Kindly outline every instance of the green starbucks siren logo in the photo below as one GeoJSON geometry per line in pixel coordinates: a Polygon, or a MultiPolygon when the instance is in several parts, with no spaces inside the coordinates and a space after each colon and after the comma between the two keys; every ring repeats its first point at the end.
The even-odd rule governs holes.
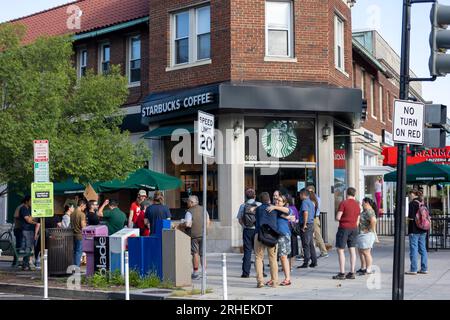
{"type": "Polygon", "coordinates": [[[273,121],[267,125],[261,138],[261,142],[263,147],[270,156],[277,158],[284,158],[290,155],[295,149],[297,145],[297,137],[294,129],[290,121],[273,121]]]}

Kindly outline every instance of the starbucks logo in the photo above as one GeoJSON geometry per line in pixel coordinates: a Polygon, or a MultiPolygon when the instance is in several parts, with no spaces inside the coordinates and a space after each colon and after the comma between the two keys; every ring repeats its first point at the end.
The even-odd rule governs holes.
{"type": "Polygon", "coordinates": [[[290,155],[295,149],[297,145],[297,137],[294,129],[290,121],[273,121],[267,125],[261,138],[261,142],[263,147],[270,156],[277,158],[284,158],[290,155]]]}

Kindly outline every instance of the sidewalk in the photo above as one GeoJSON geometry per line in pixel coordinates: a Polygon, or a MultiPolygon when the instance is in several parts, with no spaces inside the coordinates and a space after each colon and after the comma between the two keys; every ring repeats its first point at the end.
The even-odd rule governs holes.
{"type": "MultiPolygon", "coordinates": [[[[355,280],[348,280],[338,281],[330,278],[338,272],[338,262],[336,250],[332,249],[328,258],[320,258],[318,262],[319,266],[313,269],[294,269],[291,276],[292,285],[288,287],[266,288],[257,289],[253,265],[250,278],[240,278],[241,272],[242,254],[227,254],[228,300],[262,300],[266,299],[273,300],[295,299],[304,300],[324,299],[349,300],[375,299],[380,300],[390,300],[392,296],[393,237],[380,237],[381,243],[377,244],[373,251],[375,265],[379,267],[381,272],[376,275],[366,276],[357,276],[355,280]],[[379,283],[378,290],[375,283],[379,283]]],[[[431,251],[428,257],[429,271],[428,275],[405,276],[405,300],[426,299],[450,299],[450,251],[431,251]]],[[[222,254],[209,254],[207,258],[208,274],[207,287],[213,289],[213,293],[208,294],[204,297],[194,297],[194,299],[222,299],[222,254]]],[[[408,243],[406,240],[405,269],[409,270],[409,256],[408,243]]],[[[201,288],[201,279],[194,282],[195,288],[201,288]]],[[[283,273],[280,268],[279,281],[283,281],[283,273]]],[[[346,271],[349,267],[348,255],[346,251],[347,260],[346,271]]],[[[359,269],[359,258],[358,256],[356,269],[359,269]]],[[[303,262],[296,262],[295,266],[299,265],[303,262]]],[[[269,263],[266,258],[265,264],[269,263]]]]}

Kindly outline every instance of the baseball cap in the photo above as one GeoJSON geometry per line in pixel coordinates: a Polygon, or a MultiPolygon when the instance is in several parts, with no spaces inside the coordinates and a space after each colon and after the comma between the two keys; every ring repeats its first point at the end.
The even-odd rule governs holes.
{"type": "Polygon", "coordinates": [[[147,196],[147,192],[144,190],[139,190],[139,191],[138,195],[141,196],[147,196]]]}

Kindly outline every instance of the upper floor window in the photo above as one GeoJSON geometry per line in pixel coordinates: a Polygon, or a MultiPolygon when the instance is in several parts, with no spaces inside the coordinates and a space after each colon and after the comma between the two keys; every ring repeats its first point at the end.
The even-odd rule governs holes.
{"type": "Polygon", "coordinates": [[[87,49],[82,49],[79,51],[78,62],[78,78],[82,78],[81,77],[86,75],[87,67],[87,57],[88,59],[87,49]]]}
{"type": "Polygon", "coordinates": [[[386,91],[386,104],[388,119],[390,121],[392,120],[392,116],[391,103],[390,99],[391,99],[389,91],[386,91]]]}
{"type": "Polygon", "coordinates": [[[344,22],[340,17],[336,15],[334,24],[335,26],[335,67],[340,70],[343,71],[345,70],[344,61],[344,22]]]}
{"type": "Polygon", "coordinates": [[[375,80],[372,76],[370,83],[370,102],[371,112],[371,116],[376,119],[375,104],[375,80]]]}
{"type": "Polygon", "coordinates": [[[266,56],[283,57],[293,57],[293,42],[292,19],[292,1],[266,1],[266,56]]]}
{"type": "Polygon", "coordinates": [[[383,96],[383,88],[380,84],[379,89],[379,101],[380,117],[380,121],[384,123],[384,114],[383,105],[384,101],[383,96]]]}
{"type": "Polygon", "coordinates": [[[105,43],[100,46],[100,73],[103,74],[108,74],[110,70],[110,45],[109,43],[105,43]]]}
{"type": "Polygon", "coordinates": [[[128,54],[128,69],[127,71],[129,84],[139,84],[141,79],[141,40],[139,35],[135,36],[129,37],[128,46],[129,49],[128,54]]]}
{"type": "Polygon", "coordinates": [[[210,27],[210,6],[201,6],[203,7],[194,8],[174,14],[172,16],[173,35],[172,48],[172,65],[176,65],[194,63],[198,61],[207,60],[211,58],[210,27]]]}
{"type": "Polygon", "coordinates": [[[361,73],[361,86],[362,94],[362,98],[365,99],[365,77],[366,75],[364,70],[362,70],[361,73]]]}

